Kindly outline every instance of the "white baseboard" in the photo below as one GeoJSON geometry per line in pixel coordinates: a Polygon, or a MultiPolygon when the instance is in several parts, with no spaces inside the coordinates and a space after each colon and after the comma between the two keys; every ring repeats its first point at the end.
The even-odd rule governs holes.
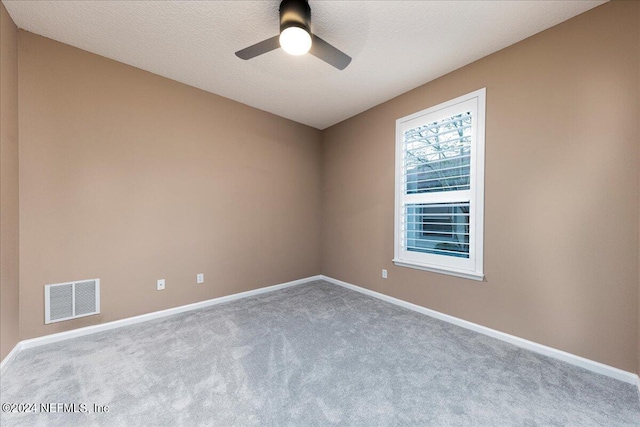
{"type": "Polygon", "coordinates": [[[477,324],[402,300],[323,275],[322,280],[365,294],[382,300],[429,316],[491,337],[540,354],[563,361],[572,365],[628,383],[637,385],[640,393],[640,381],[638,376],[634,373],[626,371],[557,349],[540,344],[477,324]]]}
{"type": "Polygon", "coordinates": [[[21,350],[35,347],[66,340],[113,329],[157,319],[232,301],[286,288],[322,279],[322,276],[318,275],[280,284],[234,294],[168,309],[114,321],[58,333],[21,341],[14,348],[1,363],[1,372],[3,372],[10,361],[14,359],[21,350]]]}
{"type": "Polygon", "coordinates": [[[0,375],[4,374],[5,371],[8,365],[17,355],[22,349],[22,345],[19,341],[14,347],[0,363],[0,375]]]}

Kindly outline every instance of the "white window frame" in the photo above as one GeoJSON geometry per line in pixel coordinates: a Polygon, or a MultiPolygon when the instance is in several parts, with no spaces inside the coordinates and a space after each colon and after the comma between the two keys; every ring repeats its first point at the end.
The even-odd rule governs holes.
{"type": "Polygon", "coordinates": [[[393,261],[395,265],[451,275],[480,281],[484,280],[483,259],[484,225],[484,170],[486,87],[397,120],[396,125],[395,223],[394,239],[395,247],[393,261]],[[461,190],[412,194],[405,194],[404,173],[404,132],[411,129],[463,113],[471,110],[472,116],[471,139],[470,190],[461,190]],[[459,258],[450,256],[408,251],[403,246],[403,225],[404,221],[403,208],[405,204],[422,203],[461,202],[459,201],[470,201],[469,232],[469,258],[459,258]]]}

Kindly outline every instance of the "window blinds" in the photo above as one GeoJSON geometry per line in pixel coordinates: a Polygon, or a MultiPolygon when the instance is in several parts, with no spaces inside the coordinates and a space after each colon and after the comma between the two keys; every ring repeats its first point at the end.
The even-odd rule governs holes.
{"type": "Polygon", "coordinates": [[[396,125],[396,213],[394,262],[399,265],[446,273],[481,280],[483,276],[483,253],[484,137],[485,88],[397,120],[396,125]]]}

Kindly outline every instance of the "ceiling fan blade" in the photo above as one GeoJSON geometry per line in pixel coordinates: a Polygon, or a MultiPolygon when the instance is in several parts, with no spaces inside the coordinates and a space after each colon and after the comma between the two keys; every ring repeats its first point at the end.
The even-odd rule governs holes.
{"type": "Polygon", "coordinates": [[[280,47],[279,40],[279,34],[273,37],[260,42],[239,51],[234,54],[241,59],[247,60],[276,49],[280,47]]]}
{"type": "Polygon", "coordinates": [[[348,66],[352,59],[352,58],[314,34],[312,45],[309,51],[311,54],[340,70],[344,69],[348,66]]]}

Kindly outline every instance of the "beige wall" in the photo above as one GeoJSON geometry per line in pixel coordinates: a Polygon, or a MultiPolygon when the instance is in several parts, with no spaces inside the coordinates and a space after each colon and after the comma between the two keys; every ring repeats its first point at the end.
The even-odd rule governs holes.
{"type": "MultiPolygon", "coordinates": [[[[638,359],[638,363],[636,372],[640,375],[640,280],[639,285],[638,296],[639,300],[638,307],[638,348],[637,353],[638,359]]],[[[638,67],[638,83],[636,101],[638,105],[638,109],[640,110],[640,67],[638,67]]],[[[640,14],[638,14],[637,19],[637,31],[638,45],[640,45],[640,14]]],[[[640,131],[640,113],[637,117],[638,123],[638,128],[640,131]]],[[[640,181],[638,184],[638,189],[640,192],[640,181]]],[[[640,241],[640,234],[639,236],[639,243],[640,241]]],[[[639,225],[640,223],[640,217],[639,219],[639,225]]],[[[639,269],[640,267],[640,261],[639,263],[639,269]]],[[[640,136],[638,138],[640,141],[640,136]]]]}
{"type": "Polygon", "coordinates": [[[18,306],[19,282],[18,247],[19,243],[18,216],[18,68],[17,29],[4,6],[0,2],[0,338],[0,359],[4,358],[13,348],[19,340],[18,306]]]}
{"type": "Polygon", "coordinates": [[[323,183],[322,270],[323,274],[629,371],[637,371],[638,314],[639,116],[638,98],[640,45],[638,37],[640,2],[617,2],[606,4],[409,92],[326,130],[323,134],[323,183]],[[485,282],[477,282],[393,265],[395,119],[483,87],[487,88],[485,216],[485,282]],[[388,280],[380,278],[383,267],[389,270],[388,280]]]}
{"type": "Polygon", "coordinates": [[[20,30],[19,34],[20,210],[20,322],[23,339],[136,315],[319,274],[320,180],[320,131],[78,49],[20,30]],[[101,278],[102,314],[44,326],[43,285],[93,277],[101,278]],[[158,278],[166,278],[166,291],[155,291],[158,278]],[[205,273],[205,284],[196,285],[196,273],[205,273]]]}

